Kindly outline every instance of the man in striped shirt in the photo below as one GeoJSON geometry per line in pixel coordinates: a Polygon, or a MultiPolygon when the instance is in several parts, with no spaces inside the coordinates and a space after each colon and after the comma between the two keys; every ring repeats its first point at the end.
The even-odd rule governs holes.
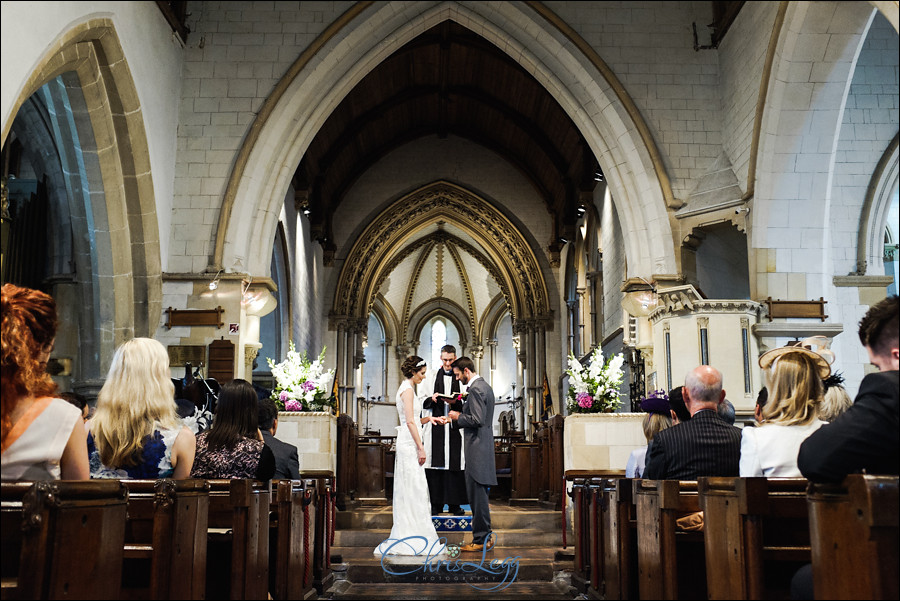
{"type": "Polygon", "coordinates": [[[691,419],[658,433],[649,448],[644,477],[649,479],[694,480],[701,476],[739,476],[741,433],[739,429],[726,423],[718,414],[717,409],[726,396],[722,386],[722,373],[710,366],[699,366],[686,376],[683,392],[685,403],[691,415],[691,419]]]}

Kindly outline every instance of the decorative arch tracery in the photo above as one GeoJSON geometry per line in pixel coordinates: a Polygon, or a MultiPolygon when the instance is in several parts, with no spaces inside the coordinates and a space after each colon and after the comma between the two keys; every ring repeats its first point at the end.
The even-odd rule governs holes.
{"type": "MultiPolygon", "coordinates": [[[[456,225],[471,234],[485,253],[474,250],[473,256],[484,264],[494,265],[496,272],[495,278],[507,297],[513,319],[532,320],[549,319],[551,313],[547,288],[537,259],[523,236],[511,222],[488,202],[471,192],[451,183],[442,181],[430,184],[400,199],[387,208],[367,227],[349,253],[339,279],[332,311],[334,317],[359,318],[367,315],[379,286],[399,258],[392,254],[416,233],[429,225],[441,220],[456,225]]],[[[435,243],[427,238],[410,246],[435,243]]],[[[408,248],[402,253],[405,257],[416,249],[408,248]]]]}

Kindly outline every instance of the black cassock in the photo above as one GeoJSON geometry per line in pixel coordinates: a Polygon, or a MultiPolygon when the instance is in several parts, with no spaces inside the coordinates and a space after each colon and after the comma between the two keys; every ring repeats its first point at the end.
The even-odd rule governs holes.
{"type": "MultiPolygon", "coordinates": [[[[426,426],[430,431],[426,441],[428,456],[425,468],[431,501],[432,511],[439,512],[446,503],[453,509],[457,506],[467,504],[465,480],[465,462],[461,432],[455,421],[443,426],[426,426]]],[[[452,376],[452,372],[446,373],[441,369],[436,374],[433,392],[444,394],[459,394],[461,384],[452,376]],[[451,390],[445,390],[445,378],[448,374],[451,379],[451,390]]],[[[431,411],[431,415],[435,417],[446,416],[450,410],[460,411],[462,407],[461,401],[448,404],[441,398],[434,402],[430,397],[423,402],[423,409],[431,411]]]]}

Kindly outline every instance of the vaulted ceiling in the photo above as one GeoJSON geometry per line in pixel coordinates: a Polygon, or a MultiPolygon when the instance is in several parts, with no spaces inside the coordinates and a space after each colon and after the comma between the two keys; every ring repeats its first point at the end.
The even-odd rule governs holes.
{"type": "Polygon", "coordinates": [[[520,170],[544,200],[557,236],[573,229],[578,217],[579,192],[591,192],[599,168],[587,144],[570,118],[544,87],[512,58],[479,35],[452,21],[446,21],[415,38],[370,72],[339,105],[322,126],[297,169],[293,182],[299,201],[308,205],[314,236],[331,247],[331,220],[349,189],[361,175],[387,153],[415,139],[430,135],[463,137],[492,150],[520,170]]]}

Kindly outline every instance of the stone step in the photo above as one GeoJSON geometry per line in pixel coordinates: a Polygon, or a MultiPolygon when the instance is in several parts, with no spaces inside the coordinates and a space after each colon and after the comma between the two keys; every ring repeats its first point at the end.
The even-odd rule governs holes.
{"type": "MultiPolygon", "coordinates": [[[[525,528],[549,531],[559,531],[561,527],[561,512],[536,509],[498,506],[491,506],[491,524],[494,529],[521,529],[525,528]]],[[[337,511],[336,523],[337,529],[370,529],[385,528],[390,529],[393,523],[392,509],[390,505],[382,507],[369,507],[348,511],[337,511]]],[[[455,517],[448,513],[444,513],[437,517],[444,519],[455,517]]],[[[471,512],[467,512],[466,516],[471,516],[471,512]]]]}
{"type": "Polygon", "coordinates": [[[336,579],[355,583],[381,583],[435,585],[449,586],[461,584],[477,585],[484,590],[496,587],[495,591],[510,583],[537,582],[552,582],[572,569],[572,556],[553,548],[543,548],[521,549],[496,547],[490,551],[478,553],[461,553],[454,557],[429,558],[411,557],[389,557],[384,560],[367,549],[335,547],[332,552],[340,555],[344,563],[333,565],[336,579]]]}
{"type": "Polygon", "coordinates": [[[438,586],[416,583],[403,584],[369,583],[356,584],[344,583],[340,587],[336,586],[321,598],[328,599],[364,600],[368,599],[383,600],[430,599],[542,599],[552,601],[573,600],[577,592],[565,583],[545,582],[516,582],[501,589],[497,584],[447,584],[438,586]]]}
{"type": "MultiPolygon", "coordinates": [[[[531,529],[527,528],[499,530],[495,528],[494,533],[496,537],[498,547],[524,548],[545,547],[562,547],[562,532],[558,529],[550,532],[540,529],[531,529]]],[[[370,529],[336,530],[334,546],[349,547],[366,547],[372,549],[389,536],[390,532],[389,528],[370,529]]],[[[438,533],[450,543],[460,543],[471,540],[471,533],[461,532],[438,533]]]]}

